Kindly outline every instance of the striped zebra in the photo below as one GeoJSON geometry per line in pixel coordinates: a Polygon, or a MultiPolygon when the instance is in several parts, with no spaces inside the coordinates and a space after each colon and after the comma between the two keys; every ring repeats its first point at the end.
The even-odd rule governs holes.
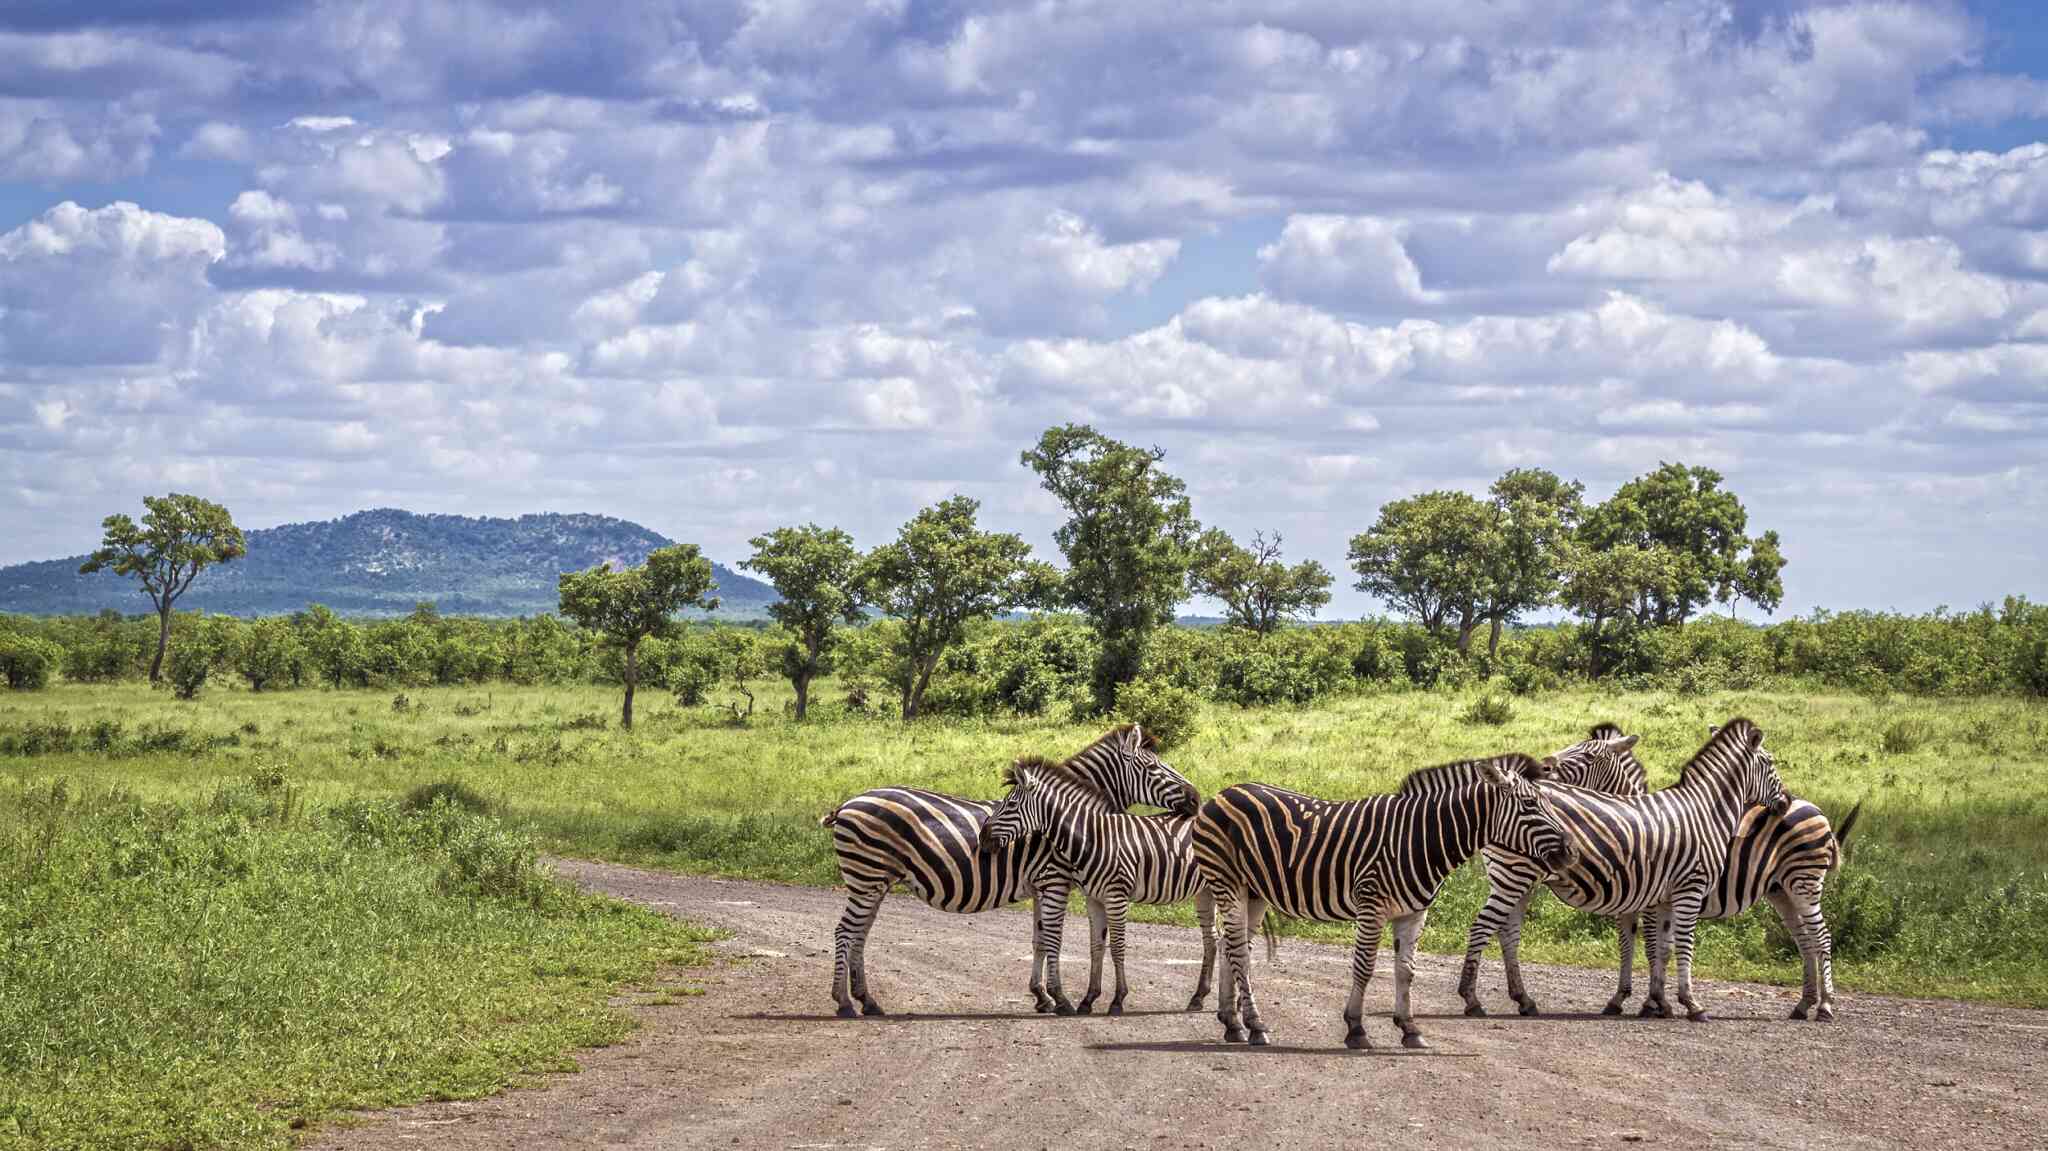
{"type": "MultiPolygon", "coordinates": [[[[1801,954],[1803,970],[1802,996],[1788,1017],[1826,1022],[1835,1018],[1832,972],[1832,939],[1820,906],[1826,879],[1840,864],[1843,848],[1860,814],[1861,802],[1853,806],[1838,830],[1815,804],[1792,796],[1783,815],[1773,815],[1761,808],[1749,811],[1702,909],[1702,919],[1729,919],[1745,913],[1760,900],[1769,900],[1801,954]]],[[[1621,924],[1621,966],[1617,990],[1602,1012],[1619,1015],[1631,993],[1637,922],[1624,920],[1621,924]]],[[[1644,772],[1632,752],[1624,747],[1616,758],[1640,780],[1644,772]]],[[[1646,945],[1654,945],[1663,936],[1661,922],[1644,934],[1646,945]]],[[[1608,737],[1619,736],[1619,730],[1606,725],[1608,737]]],[[[1525,1005],[1525,1014],[1534,1012],[1532,1000],[1525,1005]]],[[[1520,981],[1511,973],[1510,986],[1520,981]]]]}
{"type": "Polygon", "coordinates": [[[1193,818],[1186,815],[1133,815],[1078,801],[1072,791],[1051,786],[1042,763],[1020,759],[1004,776],[1010,791],[981,831],[983,851],[1003,851],[1022,839],[1041,835],[1051,843],[1060,865],[1087,893],[1091,924],[1089,989],[1075,1009],[1086,1015],[1101,993],[1104,940],[1115,968],[1115,990],[1107,1013],[1121,1015],[1128,990],[1125,968],[1126,922],[1130,903],[1163,904],[1195,899],[1203,942],[1203,959],[1198,985],[1186,1009],[1200,1009],[1210,989],[1216,950],[1212,897],[1195,869],[1192,847],[1193,818]]]}
{"type": "MultiPolygon", "coordinates": [[[[901,881],[934,909],[969,914],[993,910],[1030,895],[1036,899],[1030,988],[1038,1011],[1074,1012],[1059,983],[1058,955],[1071,880],[1057,864],[1050,846],[1042,837],[1025,838],[998,852],[980,851],[979,832],[997,804],[914,788],[885,786],[850,798],[819,822],[831,832],[848,903],[835,930],[833,993],[841,1017],[884,1014],[867,983],[864,948],[880,905],[894,883],[901,881]]],[[[1115,728],[1069,759],[1046,770],[1047,783],[1105,810],[1120,810],[1140,802],[1192,815],[1200,797],[1194,786],[1158,756],[1154,742],[1135,724],[1115,728]]]]}
{"type": "MultiPolygon", "coordinates": [[[[1541,789],[1572,831],[1578,856],[1575,864],[1543,880],[1568,905],[1626,922],[1655,910],[1657,929],[1650,951],[1651,986],[1641,1013],[1668,1016],[1664,993],[1666,963],[1676,946],[1679,1002],[1695,1022],[1708,1018],[1692,997],[1691,968],[1697,926],[1729,864],[1729,846],[1745,829],[1745,813],[1757,805],[1782,818],[1790,804],[1756,724],[1737,718],[1719,730],[1689,763],[1675,786],[1641,795],[1619,796],[1567,786],[1546,786],[1541,789]]],[[[1488,859],[1489,894],[1468,935],[1468,947],[1458,986],[1468,1014],[1481,1014],[1476,993],[1477,968],[1486,943],[1496,930],[1503,931],[1503,952],[1511,966],[1510,991],[1528,1014],[1534,1006],[1521,985],[1513,941],[1537,877],[1530,866],[1505,866],[1488,859]]],[[[1632,740],[1611,740],[1594,756],[1628,753],[1632,740]]]]}
{"type": "Polygon", "coordinates": [[[1572,840],[1546,796],[1527,776],[1541,772],[1541,764],[1525,755],[1510,755],[1424,770],[1418,776],[1455,775],[1458,782],[1445,788],[1335,803],[1264,784],[1241,784],[1225,789],[1203,805],[1194,825],[1195,865],[1212,892],[1225,937],[1218,981],[1219,1011],[1225,1042],[1270,1043],[1269,1030],[1259,1016],[1248,972],[1248,926],[1262,921],[1267,906],[1293,918],[1356,923],[1351,992],[1344,1011],[1347,1047],[1370,1048],[1362,1023],[1363,996],[1372,973],[1382,930],[1391,920],[1396,951],[1394,1021],[1409,1048],[1427,1047],[1411,1017],[1409,998],[1415,947],[1431,904],[1451,871],[1484,846],[1525,855],[1554,870],[1572,861],[1572,840]]]}

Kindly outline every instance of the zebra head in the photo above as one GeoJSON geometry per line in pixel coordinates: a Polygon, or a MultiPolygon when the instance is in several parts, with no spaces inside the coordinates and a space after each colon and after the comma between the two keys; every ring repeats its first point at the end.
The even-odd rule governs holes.
{"type": "Polygon", "coordinates": [[[1621,734],[1618,728],[1604,724],[1594,729],[1591,737],[1558,751],[1544,761],[1550,768],[1548,779],[1552,782],[1615,794],[1639,794],[1647,790],[1646,781],[1640,764],[1631,753],[1639,736],[1621,734]]]}
{"type": "Polygon", "coordinates": [[[1521,761],[1529,760],[1525,755],[1481,762],[1480,773],[1486,792],[1493,801],[1488,806],[1485,844],[1538,861],[1546,868],[1558,872],[1577,862],[1576,843],[1550,801],[1530,778],[1521,761]]]}
{"type": "Polygon", "coordinates": [[[1136,723],[1116,727],[1066,762],[1066,766],[1099,789],[1119,809],[1138,803],[1156,806],[1184,816],[1194,816],[1200,804],[1200,794],[1193,784],[1160,757],[1156,741],[1136,723]]]}
{"type": "Polygon", "coordinates": [[[1048,789],[1041,785],[1035,765],[1027,760],[1019,760],[1005,770],[1004,781],[1009,793],[997,805],[979,832],[979,849],[985,853],[1002,852],[1029,835],[1043,833],[1051,827],[1053,815],[1048,789]]]}
{"type": "Polygon", "coordinates": [[[1709,772],[1718,770],[1725,773],[1738,799],[1745,805],[1764,806],[1774,815],[1784,815],[1793,800],[1783,784],[1775,765],[1775,757],[1764,745],[1764,731],[1747,718],[1736,718],[1721,726],[1709,728],[1710,741],[1685,768],[1688,774],[1697,766],[1709,772]]]}

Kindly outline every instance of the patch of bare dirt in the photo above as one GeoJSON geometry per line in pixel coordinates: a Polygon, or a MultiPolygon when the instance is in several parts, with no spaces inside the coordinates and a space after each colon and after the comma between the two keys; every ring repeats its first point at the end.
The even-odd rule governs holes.
{"type": "MultiPolygon", "coordinates": [[[[707,992],[669,1006],[632,1008],[643,1026],[623,1045],[580,1054],[582,1070],[480,1102],[435,1104],[375,1114],[311,1143],[328,1151],[387,1149],[795,1147],[799,1148],[1332,1146],[1557,1147],[1656,1144],[1689,1147],[2040,1147],[2048,1076],[2048,1012],[1842,994],[1834,1025],[1786,1022],[1794,991],[1741,984],[1702,984],[1713,1023],[1601,1018],[1611,972],[1527,966],[1543,1016],[1462,1017],[1453,958],[1423,955],[1418,964],[1415,1009],[1434,1050],[1403,1053],[1391,1022],[1391,952],[1386,949],[1366,1003],[1377,1053],[1351,1053],[1341,1046],[1349,950],[1289,939],[1272,965],[1254,949],[1254,972],[1275,1047],[1223,1047],[1213,1014],[1181,1012],[1200,961],[1192,929],[1131,925],[1131,1013],[1121,1018],[1037,1016],[1025,996],[1029,922],[1022,914],[948,916],[899,893],[885,903],[867,953],[871,979],[889,1017],[839,1021],[829,994],[832,929],[842,904],[839,892],[707,879],[568,860],[556,867],[583,886],[734,931],[724,964],[689,978],[707,992]]],[[[1085,983],[1084,921],[1069,925],[1068,992],[1085,983]]],[[[1488,962],[1486,997],[1506,1008],[1497,961],[1488,962]]]]}

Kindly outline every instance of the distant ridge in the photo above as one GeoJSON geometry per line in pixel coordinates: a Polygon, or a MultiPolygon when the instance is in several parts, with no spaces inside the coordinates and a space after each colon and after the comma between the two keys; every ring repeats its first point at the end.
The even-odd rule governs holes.
{"type": "MultiPolygon", "coordinates": [[[[408,613],[419,600],[433,601],[444,614],[515,616],[557,611],[557,577],[605,561],[629,567],[643,562],[648,552],[675,542],[636,523],[594,514],[533,514],[512,518],[468,517],[379,508],[332,519],[247,531],[248,554],[234,563],[203,572],[177,607],[246,616],[291,612],[317,601],[345,615],[390,616],[408,613]]],[[[79,575],[84,556],[0,567],[0,611],[42,615],[93,613],[109,608],[130,614],[151,610],[135,581],[108,574],[79,575]]],[[[714,563],[722,616],[759,617],[777,597],[770,586],[714,563]]]]}

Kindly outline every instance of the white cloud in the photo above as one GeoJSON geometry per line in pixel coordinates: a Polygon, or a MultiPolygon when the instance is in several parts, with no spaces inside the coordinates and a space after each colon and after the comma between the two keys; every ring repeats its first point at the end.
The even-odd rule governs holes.
{"type": "Polygon", "coordinates": [[[1287,295],[1358,309],[1436,303],[1441,294],[1424,289],[1419,268],[1403,245],[1409,229],[1405,222],[1364,216],[1290,215],[1276,242],[1258,250],[1262,278],[1269,287],[1287,295]]]}

